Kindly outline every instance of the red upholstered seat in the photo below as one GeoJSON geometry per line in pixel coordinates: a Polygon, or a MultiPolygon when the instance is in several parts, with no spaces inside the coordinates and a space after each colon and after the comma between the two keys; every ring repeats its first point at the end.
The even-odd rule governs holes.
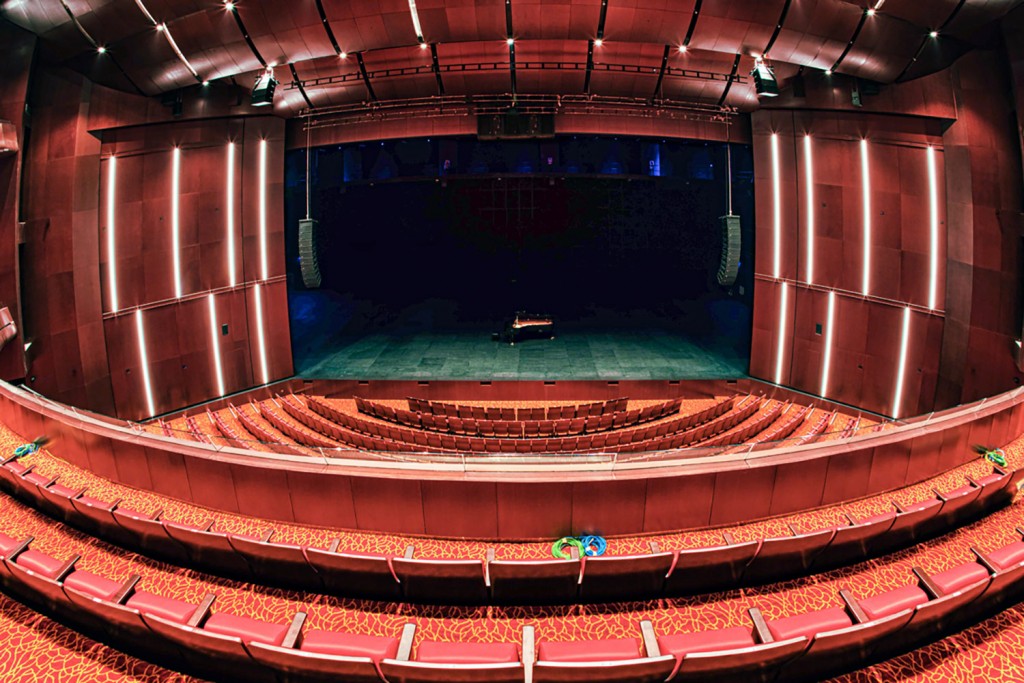
{"type": "Polygon", "coordinates": [[[1024,561],[1024,542],[1018,541],[993,551],[987,556],[997,568],[1004,570],[1017,565],[1024,561]]]}
{"type": "Polygon", "coordinates": [[[64,581],[65,586],[100,599],[110,601],[122,586],[120,583],[88,571],[81,570],[72,572],[64,581]]]}
{"type": "Polygon", "coordinates": [[[24,476],[25,480],[42,486],[46,485],[51,479],[35,471],[34,471],[24,476]]]}
{"type": "Polygon", "coordinates": [[[353,657],[367,657],[378,663],[381,659],[393,658],[397,655],[398,639],[391,637],[377,636],[318,630],[311,630],[305,633],[299,649],[308,652],[327,655],[353,657]]]}
{"type": "Polygon", "coordinates": [[[912,609],[921,604],[928,602],[929,598],[927,594],[915,584],[875,595],[859,601],[859,605],[868,617],[872,620],[880,619],[907,609],[912,609]]]}
{"type": "Polygon", "coordinates": [[[977,483],[983,486],[1000,481],[1005,475],[1000,474],[996,473],[992,473],[981,478],[977,480],[977,483]]]}
{"type": "Polygon", "coordinates": [[[516,663],[520,661],[518,647],[512,643],[457,643],[430,641],[424,641],[417,647],[416,661],[428,663],[447,664],[479,664],[516,663]]]}
{"type": "Polygon", "coordinates": [[[634,659],[640,656],[639,644],[637,639],[631,638],[615,639],[564,642],[550,641],[541,642],[538,647],[538,659],[542,661],[557,662],[590,662],[634,659]]]}
{"type": "Polygon", "coordinates": [[[13,461],[6,464],[5,467],[6,467],[17,474],[21,474],[29,468],[18,461],[13,461]]]}
{"type": "Polygon", "coordinates": [[[103,501],[86,495],[82,495],[76,501],[80,503],[84,503],[93,507],[106,510],[110,510],[113,506],[113,502],[103,501]]]}
{"type": "Polygon", "coordinates": [[[858,524],[865,525],[883,521],[891,517],[894,514],[891,512],[886,512],[888,513],[883,513],[864,518],[859,520],[858,524]]]}
{"type": "Polygon", "coordinates": [[[176,599],[163,597],[146,591],[137,591],[125,602],[127,606],[145,613],[179,623],[186,623],[193,615],[196,609],[195,605],[176,599]]]}
{"type": "Polygon", "coordinates": [[[237,637],[246,642],[260,642],[272,645],[280,645],[288,629],[288,625],[274,624],[251,618],[227,613],[217,613],[209,617],[203,627],[206,631],[222,635],[237,637]]]}
{"type": "Polygon", "coordinates": [[[70,498],[74,496],[77,492],[70,488],[62,485],[58,483],[55,483],[49,487],[48,486],[48,490],[59,495],[65,496],[70,498]]]}
{"type": "Polygon", "coordinates": [[[65,563],[35,550],[27,550],[17,556],[15,563],[19,566],[52,579],[56,577],[65,563]]]}
{"type": "Polygon", "coordinates": [[[0,532],[0,555],[7,556],[9,552],[16,548],[21,542],[0,532]]]}
{"type": "Polygon", "coordinates": [[[915,503],[904,507],[904,512],[914,512],[942,504],[937,498],[933,498],[915,503]]]}
{"type": "Polygon", "coordinates": [[[677,657],[681,657],[692,653],[725,651],[750,647],[756,645],[750,628],[742,627],[734,627],[725,629],[659,636],[657,641],[663,654],[671,654],[677,657]]]}
{"type": "Polygon", "coordinates": [[[989,577],[988,569],[975,562],[969,562],[930,576],[938,588],[945,594],[950,594],[989,577]]]}
{"type": "Polygon", "coordinates": [[[783,640],[803,636],[811,638],[818,633],[835,630],[852,626],[852,621],[843,608],[830,608],[822,610],[799,614],[767,622],[770,632],[775,640],[783,640]]]}
{"type": "Polygon", "coordinates": [[[969,493],[975,490],[975,486],[968,484],[943,494],[947,499],[952,498],[958,497],[969,493]]]}
{"type": "Polygon", "coordinates": [[[122,515],[136,519],[151,519],[151,515],[146,514],[130,508],[124,507],[118,507],[116,511],[118,515],[122,515]]]}

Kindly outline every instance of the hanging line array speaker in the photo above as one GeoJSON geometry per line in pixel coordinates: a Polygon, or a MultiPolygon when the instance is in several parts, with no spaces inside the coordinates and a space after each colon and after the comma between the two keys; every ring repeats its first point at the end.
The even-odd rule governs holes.
{"type": "Polygon", "coordinates": [[[303,282],[306,288],[311,289],[319,288],[322,281],[318,258],[319,244],[319,238],[318,221],[314,219],[300,219],[299,224],[299,232],[298,241],[299,245],[300,265],[303,282]]]}
{"type": "Polygon", "coordinates": [[[719,284],[726,287],[732,286],[737,279],[740,259],[741,243],[741,225],[740,216],[731,214],[719,217],[720,230],[722,238],[722,246],[720,263],[717,278],[719,284]]]}

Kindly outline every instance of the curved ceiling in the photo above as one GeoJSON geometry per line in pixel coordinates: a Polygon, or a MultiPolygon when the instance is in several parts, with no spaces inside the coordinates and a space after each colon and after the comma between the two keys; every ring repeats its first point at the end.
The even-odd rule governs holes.
{"type": "Polygon", "coordinates": [[[367,101],[468,94],[591,94],[617,97],[660,98],[750,110],[757,102],[749,73],[757,56],[768,55],[781,81],[803,68],[829,70],[886,83],[935,72],[985,38],[985,28],[1024,0],[239,0],[230,4],[219,0],[1,0],[0,15],[42,37],[49,57],[89,75],[96,82],[151,95],[228,78],[249,86],[266,63],[274,65],[281,84],[275,109],[280,113],[367,101]]]}

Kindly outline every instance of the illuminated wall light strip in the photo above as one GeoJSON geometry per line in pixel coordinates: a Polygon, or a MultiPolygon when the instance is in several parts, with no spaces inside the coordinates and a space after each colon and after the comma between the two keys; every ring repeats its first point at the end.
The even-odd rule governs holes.
{"type": "Polygon", "coordinates": [[[410,11],[415,32],[418,39],[422,41],[423,39],[423,35],[419,19],[415,0],[408,0],[410,11]]]}
{"type": "Polygon", "coordinates": [[[261,139],[259,149],[259,239],[260,247],[261,279],[268,280],[267,234],[267,172],[267,141],[261,139]]]}
{"type": "Polygon", "coordinates": [[[110,293],[110,308],[111,312],[117,312],[119,308],[117,277],[116,240],[116,196],[117,158],[112,156],[108,159],[107,190],[107,246],[108,282],[110,293]]]}
{"type": "Polygon", "coordinates": [[[224,384],[220,346],[216,313],[215,298],[212,292],[208,296],[208,303],[212,341],[213,354],[215,362],[215,369],[218,386],[219,397],[226,393],[224,384]]]}
{"type": "Polygon", "coordinates": [[[158,23],[142,2],[142,0],[135,0],[135,3],[145,16],[148,21],[155,26],[158,23]]]}
{"type": "Polygon", "coordinates": [[[254,287],[254,293],[256,313],[258,344],[262,373],[262,384],[269,384],[269,375],[267,361],[265,336],[263,320],[263,310],[261,290],[261,286],[257,283],[254,287]]]}
{"type": "Polygon", "coordinates": [[[809,284],[814,282],[814,249],[815,227],[815,207],[812,144],[810,135],[805,135],[804,140],[805,174],[806,196],[806,219],[805,224],[807,236],[807,255],[806,280],[809,284]]]}
{"type": "Polygon", "coordinates": [[[867,296],[870,290],[871,251],[871,234],[872,228],[871,211],[871,189],[869,165],[869,156],[868,143],[866,139],[861,139],[861,146],[862,201],[863,217],[863,253],[862,276],[862,295],[867,296]]]}
{"type": "Polygon", "coordinates": [[[235,246],[235,145],[232,141],[228,145],[227,158],[226,209],[227,223],[226,227],[228,268],[229,272],[230,284],[233,288],[237,283],[235,246]]]}
{"type": "Polygon", "coordinates": [[[937,301],[938,295],[937,290],[939,259],[939,206],[936,156],[934,148],[929,146],[927,151],[928,163],[930,218],[929,292],[928,296],[929,308],[933,310],[937,309],[937,301]]]}
{"type": "Polygon", "coordinates": [[[894,400],[892,414],[893,418],[899,418],[902,400],[908,351],[911,310],[909,307],[905,307],[903,312],[902,333],[899,359],[894,400]]]}
{"type": "Polygon", "coordinates": [[[146,342],[141,309],[136,309],[136,316],[135,314],[138,347],[141,369],[149,414],[147,415],[152,416],[156,414],[153,399],[146,342]]]}
{"type": "Polygon", "coordinates": [[[783,365],[786,336],[786,332],[788,312],[788,284],[783,282],[781,286],[781,305],[779,315],[779,326],[777,342],[777,352],[775,376],[775,384],[782,384],[783,365]]]}
{"type": "Polygon", "coordinates": [[[830,373],[833,339],[836,293],[833,291],[829,293],[828,306],[825,334],[825,339],[824,360],[822,369],[821,384],[819,395],[823,397],[827,396],[830,373]]]}
{"type": "Polygon", "coordinates": [[[782,229],[781,196],[781,180],[778,135],[773,133],[771,138],[772,156],[772,175],[773,195],[774,233],[773,278],[781,278],[781,233],[782,229]]]}
{"type": "Polygon", "coordinates": [[[181,298],[183,294],[180,257],[180,177],[181,155],[180,148],[174,147],[172,155],[172,191],[171,195],[172,211],[172,251],[175,291],[176,298],[181,298]]]}

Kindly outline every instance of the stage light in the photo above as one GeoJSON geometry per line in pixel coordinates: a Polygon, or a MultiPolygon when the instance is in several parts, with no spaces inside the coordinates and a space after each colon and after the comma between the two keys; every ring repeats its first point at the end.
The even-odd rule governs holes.
{"type": "Polygon", "coordinates": [[[876,12],[877,11],[873,8],[868,8],[866,11],[867,16],[871,17],[875,16],[876,12]]]}
{"type": "Polygon", "coordinates": [[[228,11],[233,11],[235,8],[235,3],[230,1],[231,0],[228,0],[224,2],[224,8],[228,11]]]}
{"type": "Polygon", "coordinates": [[[266,280],[268,276],[267,230],[267,140],[261,139],[259,146],[259,232],[261,275],[261,279],[266,280]]]}
{"type": "Polygon", "coordinates": [[[340,53],[339,51],[338,57],[341,59],[346,59],[347,57],[348,56],[346,51],[341,51],[340,53]]]}
{"type": "Polygon", "coordinates": [[[266,346],[263,319],[263,310],[261,290],[261,286],[258,282],[254,287],[254,301],[256,312],[258,346],[261,364],[262,376],[262,384],[269,384],[269,377],[266,352],[266,346]]]}
{"type": "Polygon", "coordinates": [[[835,307],[836,295],[834,291],[829,292],[827,319],[826,322],[824,360],[822,370],[820,396],[826,397],[828,389],[831,361],[833,341],[834,337],[833,332],[835,317],[835,307]]]}
{"type": "Polygon", "coordinates": [[[415,0],[408,0],[409,7],[415,33],[421,44],[424,42],[423,35],[415,0]]]}
{"type": "Polygon", "coordinates": [[[934,30],[930,32],[929,35],[932,38],[936,38],[939,36],[939,32],[934,30]]]}
{"type": "Polygon", "coordinates": [[[806,280],[809,284],[814,282],[814,259],[815,213],[814,180],[812,146],[810,134],[804,136],[804,155],[806,198],[806,217],[805,224],[807,235],[807,248],[806,257],[807,263],[806,280]]]}
{"type": "Polygon", "coordinates": [[[220,346],[216,313],[215,298],[212,292],[208,296],[208,304],[213,352],[215,363],[215,369],[218,386],[219,397],[226,393],[224,384],[220,346]]]}
{"type": "Polygon", "coordinates": [[[172,153],[172,190],[171,194],[172,212],[172,254],[174,274],[175,296],[180,299],[183,294],[181,275],[180,250],[180,177],[181,149],[175,146],[172,153]]]}
{"type": "Polygon", "coordinates": [[[939,258],[939,209],[937,167],[936,157],[934,148],[929,146],[927,152],[930,214],[929,295],[929,308],[933,310],[937,309],[937,289],[939,258]]]}
{"type": "Polygon", "coordinates": [[[788,309],[788,284],[783,282],[781,286],[781,304],[779,312],[779,325],[777,341],[777,353],[775,375],[775,383],[781,385],[782,381],[783,368],[788,309]]]}
{"type": "Polygon", "coordinates": [[[831,68],[829,68],[824,71],[824,72],[826,76],[830,76],[834,73],[833,72],[831,68]]]}
{"type": "Polygon", "coordinates": [[[227,157],[226,209],[227,223],[226,227],[227,237],[227,253],[230,284],[233,288],[237,284],[236,273],[235,240],[235,144],[232,142],[228,144],[227,157]]]}
{"type": "Polygon", "coordinates": [[[202,86],[204,87],[208,87],[210,85],[210,81],[208,80],[203,80],[202,82],[202,86]]]}
{"type": "Polygon", "coordinates": [[[105,46],[101,45],[97,47],[97,50],[98,54],[104,54],[107,52],[107,48],[105,46]]]}
{"type": "Polygon", "coordinates": [[[600,38],[598,38],[594,40],[594,46],[597,47],[601,47],[603,44],[603,40],[600,38]]]}
{"type": "Polygon", "coordinates": [[[429,47],[426,43],[422,42],[419,45],[419,46],[421,50],[425,50],[429,47]]]}
{"type": "Polygon", "coordinates": [[[252,106],[267,106],[273,104],[274,95],[278,82],[274,77],[273,67],[268,65],[264,72],[257,77],[251,93],[251,98],[250,102],[252,106]]]}
{"type": "Polygon", "coordinates": [[[754,82],[756,94],[760,97],[777,97],[780,91],[778,85],[773,69],[762,60],[757,58],[754,69],[751,72],[754,82]]]}
{"type": "Polygon", "coordinates": [[[149,416],[155,415],[155,411],[149,369],[149,365],[144,328],[141,309],[136,309],[135,319],[140,363],[147,403],[149,416]]]}
{"type": "Polygon", "coordinates": [[[161,23],[158,23],[155,28],[159,32],[164,32],[166,28],[165,24],[161,23]]]}
{"type": "Polygon", "coordinates": [[[781,204],[781,183],[779,142],[777,133],[773,133],[771,139],[772,165],[773,209],[773,277],[777,279],[781,277],[781,233],[782,229],[781,204]]]}
{"type": "Polygon", "coordinates": [[[905,306],[903,313],[902,330],[898,368],[892,414],[893,418],[898,418],[900,414],[908,350],[911,309],[905,306]]]}
{"type": "Polygon", "coordinates": [[[871,190],[868,141],[862,138],[860,146],[862,186],[863,234],[862,292],[864,296],[868,296],[870,289],[872,213],[871,208],[871,190]]]}
{"type": "Polygon", "coordinates": [[[680,45],[677,50],[681,53],[686,53],[688,49],[686,45],[680,45]]]}
{"type": "Polygon", "coordinates": [[[508,46],[513,46],[515,42],[515,39],[511,37],[509,37],[506,42],[508,46]]]}
{"type": "Polygon", "coordinates": [[[107,190],[107,250],[108,284],[110,292],[110,308],[111,312],[117,312],[118,308],[116,241],[116,196],[117,158],[112,156],[108,159],[107,190]]]}

